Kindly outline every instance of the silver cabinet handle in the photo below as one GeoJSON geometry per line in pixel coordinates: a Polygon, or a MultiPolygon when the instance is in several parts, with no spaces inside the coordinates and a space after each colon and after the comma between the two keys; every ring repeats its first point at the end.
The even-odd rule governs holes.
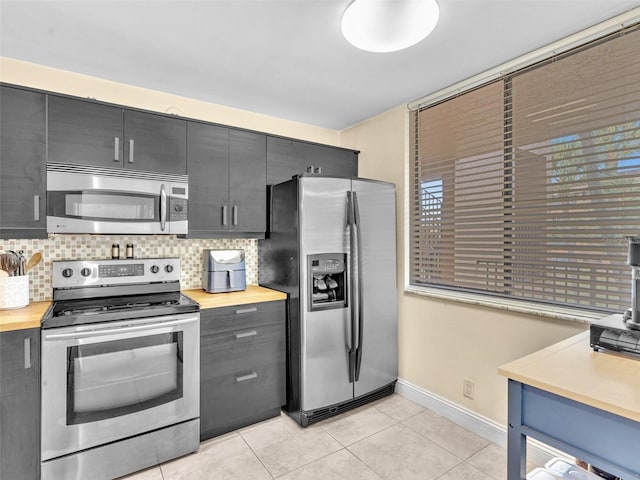
{"type": "Polygon", "coordinates": [[[254,371],[249,374],[241,376],[236,376],[236,383],[237,383],[253,379],[257,378],[258,376],[257,372],[254,371]]]}
{"type": "Polygon", "coordinates": [[[130,139],[129,142],[129,163],[134,163],[134,139],[130,139]]]}
{"type": "Polygon", "coordinates": [[[222,225],[225,226],[227,225],[227,205],[224,205],[222,208],[222,225]]]}
{"type": "Polygon", "coordinates": [[[238,207],[234,205],[232,209],[232,221],[234,226],[238,225],[238,207]]]}
{"type": "Polygon", "coordinates": [[[39,221],[40,219],[40,196],[38,195],[34,195],[34,221],[39,221]]]}
{"type": "Polygon", "coordinates": [[[235,334],[235,338],[238,339],[254,336],[256,336],[258,332],[256,330],[253,330],[244,332],[236,333],[235,334]]]}
{"type": "Polygon", "coordinates": [[[120,148],[119,145],[120,141],[119,137],[114,137],[114,162],[119,162],[120,160],[119,152],[120,148]]]}
{"type": "Polygon", "coordinates": [[[30,369],[31,367],[31,339],[29,338],[25,338],[24,341],[24,368],[26,369],[30,369]]]}
{"type": "Polygon", "coordinates": [[[238,309],[234,312],[237,314],[242,314],[255,312],[257,311],[257,307],[251,307],[249,308],[242,309],[238,309]]]}

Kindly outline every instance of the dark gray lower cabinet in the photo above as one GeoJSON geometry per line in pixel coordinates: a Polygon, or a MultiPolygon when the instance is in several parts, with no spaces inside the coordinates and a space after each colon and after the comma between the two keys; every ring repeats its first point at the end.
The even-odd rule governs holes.
{"type": "Polygon", "coordinates": [[[0,480],[31,480],[38,479],[40,475],[40,329],[27,329],[0,333],[0,480]]]}
{"type": "Polygon", "coordinates": [[[201,310],[201,359],[200,370],[201,382],[200,401],[201,441],[268,418],[279,415],[281,406],[285,403],[286,386],[285,381],[285,300],[201,310]]]}

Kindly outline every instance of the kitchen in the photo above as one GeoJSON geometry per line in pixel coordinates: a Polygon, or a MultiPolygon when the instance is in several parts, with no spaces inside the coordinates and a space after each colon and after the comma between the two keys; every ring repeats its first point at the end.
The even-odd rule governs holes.
{"type": "MultiPolygon", "coordinates": [[[[464,421],[475,420],[478,427],[495,435],[506,422],[507,402],[505,380],[495,372],[499,365],[586,330],[586,324],[536,315],[518,310],[503,310],[434,297],[424,297],[406,293],[399,296],[399,370],[405,394],[443,405],[458,405],[481,417],[466,416],[464,421]],[[440,338],[456,338],[462,355],[452,355],[445,342],[432,342],[435,334],[440,338]],[[461,386],[463,377],[475,380],[475,400],[463,396],[461,386]],[[486,339],[481,346],[473,340],[480,337],[486,339]],[[460,339],[460,331],[468,333],[460,339]]],[[[179,112],[180,116],[205,120],[308,141],[360,150],[358,172],[359,176],[389,181],[397,185],[397,219],[405,218],[403,199],[408,193],[404,176],[406,107],[400,101],[390,104],[392,108],[357,125],[342,129],[315,127],[309,122],[298,122],[251,113],[251,109],[237,110],[162,92],[158,89],[146,89],[44,66],[45,62],[28,63],[8,58],[2,58],[2,82],[83,97],[92,97],[115,104],[162,112],[179,112]]],[[[258,249],[256,240],[231,238],[175,240],[169,237],[54,235],[43,240],[9,240],[1,246],[6,249],[23,249],[27,252],[43,251],[45,261],[32,272],[32,301],[44,300],[50,294],[51,280],[47,262],[72,258],[110,258],[111,245],[133,243],[137,257],[162,256],[180,256],[183,271],[182,288],[198,288],[200,280],[200,254],[205,248],[243,248],[247,254],[247,283],[257,284],[258,249]]],[[[398,259],[404,258],[406,235],[401,222],[397,230],[398,259]]],[[[403,262],[398,261],[397,279],[405,278],[403,262]]]]}

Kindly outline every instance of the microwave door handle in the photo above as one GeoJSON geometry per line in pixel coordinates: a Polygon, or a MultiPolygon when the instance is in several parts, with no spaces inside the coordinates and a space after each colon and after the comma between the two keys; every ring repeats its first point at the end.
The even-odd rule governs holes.
{"type": "Polygon", "coordinates": [[[162,184],[160,190],[160,225],[161,231],[165,231],[167,212],[167,198],[165,186],[166,185],[162,184]]]}

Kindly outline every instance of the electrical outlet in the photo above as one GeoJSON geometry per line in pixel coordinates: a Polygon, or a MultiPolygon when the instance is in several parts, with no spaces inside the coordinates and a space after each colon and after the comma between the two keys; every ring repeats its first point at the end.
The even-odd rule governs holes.
{"type": "Polygon", "coordinates": [[[470,379],[464,377],[463,382],[463,396],[473,400],[474,398],[474,381],[470,379]]]}

